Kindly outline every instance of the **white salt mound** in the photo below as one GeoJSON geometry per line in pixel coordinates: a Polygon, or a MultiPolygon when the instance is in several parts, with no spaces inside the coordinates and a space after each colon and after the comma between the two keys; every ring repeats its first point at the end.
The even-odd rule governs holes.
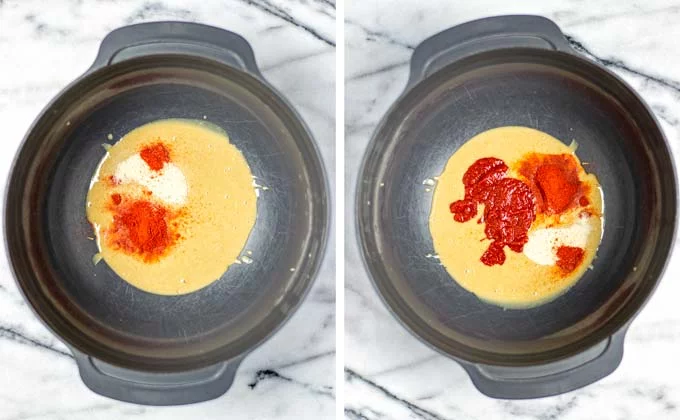
{"type": "Polygon", "coordinates": [[[118,164],[114,175],[116,179],[123,183],[128,182],[135,182],[149,189],[155,197],[169,204],[177,205],[181,205],[186,202],[188,193],[188,187],[186,179],[183,173],[177,166],[172,163],[166,162],[160,171],[153,171],[139,154],[135,154],[118,164]]]}
{"type": "Polygon", "coordinates": [[[555,265],[557,261],[556,253],[558,248],[562,246],[585,248],[591,229],[588,216],[578,217],[576,222],[569,226],[565,227],[538,228],[530,232],[528,236],[528,241],[524,246],[523,253],[534,262],[540,265],[555,265]]]}

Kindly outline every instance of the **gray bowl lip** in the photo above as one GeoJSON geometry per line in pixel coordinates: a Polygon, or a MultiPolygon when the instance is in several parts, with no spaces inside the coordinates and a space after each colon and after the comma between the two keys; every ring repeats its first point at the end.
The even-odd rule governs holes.
{"type": "Polygon", "coordinates": [[[564,360],[577,355],[606,339],[618,333],[625,334],[632,322],[650,300],[665,272],[674,250],[677,237],[679,216],[677,210],[679,189],[677,168],[666,136],[656,116],[650,107],[634,89],[620,77],[599,63],[589,59],[573,50],[569,52],[528,47],[507,47],[471,54],[463,59],[471,59],[486,54],[513,51],[528,51],[532,53],[565,57],[595,67],[621,84],[641,105],[653,122],[658,135],[663,140],[664,148],[663,153],[668,156],[672,168],[673,198],[676,204],[672,221],[672,233],[665,259],[653,284],[636,309],[624,321],[614,323],[610,320],[599,330],[604,332],[603,337],[598,339],[590,335],[577,342],[569,344],[566,351],[557,356],[547,357],[542,353],[529,354],[517,360],[509,360],[506,355],[484,352],[484,357],[462,353],[454,354],[443,349],[431,342],[414,326],[408,324],[407,320],[398,315],[382,291],[381,287],[376,279],[372,264],[368,261],[366,252],[368,241],[362,232],[362,226],[366,225],[362,219],[363,195],[371,189],[363,186],[362,180],[367,169],[369,155],[368,151],[375,148],[380,134],[389,119],[400,106],[404,99],[430,79],[457,65],[457,61],[443,67],[412,84],[408,81],[403,91],[393,102],[376,126],[366,147],[359,170],[355,188],[354,202],[355,206],[354,229],[357,243],[363,266],[376,293],[394,318],[413,336],[433,350],[464,365],[487,365],[517,367],[541,365],[564,360]]]}
{"type": "MultiPolygon", "coordinates": [[[[251,79],[279,101],[296,121],[309,141],[308,145],[321,177],[321,187],[323,195],[319,201],[320,209],[324,217],[319,221],[321,228],[318,253],[309,270],[309,278],[296,303],[290,306],[282,319],[272,328],[251,344],[247,349],[224,360],[209,361],[192,365],[189,370],[196,369],[227,361],[235,361],[239,363],[242,359],[277,333],[290,319],[307,297],[326,258],[330,228],[332,223],[332,206],[328,176],[326,166],[310,128],[293,105],[269,82],[259,72],[251,72],[224,64],[216,60],[184,54],[174,54],[154,54],[153,57],[169,57],[210,62],[214,65],[222,66],[251,79]]],[[[120,363],[107,357],[100,357],[82,346],[73,342],[58,332],[40,313],[20,283],[8,237],[8,198],[13,177],[19,162],[19,158],[25,144],[40,122],[52,109],[56,102],[68,92],[76,88],[87,79],[109,72],[111,68],[126,66],[129,62],[148,59],[149,56],[140,56],[131,59],[97,68],[93,66],[64,87],[48,102],[34,119],[16,150],[4,186],[3,196],[5,201],[2,210],[2,221],[5,233],[3,239],[5,246],[5,253],[17,288],[33,313],[49,331],[69,348],[113,365],[137,370],[141,369],[136,363],[120,363]]],[[[143,371],[176,372],[185,371],[188,369],[171,369],[155,366],[144,366],[143,371]]]]}

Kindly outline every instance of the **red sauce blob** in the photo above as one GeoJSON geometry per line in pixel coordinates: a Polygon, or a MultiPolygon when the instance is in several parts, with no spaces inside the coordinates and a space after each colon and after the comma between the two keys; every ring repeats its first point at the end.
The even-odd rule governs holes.
{"type": "Polygon", "coordinates": [[[140,156],[147,164],[152,170],[158,171],[163,168],[164,164],[170,161],[170,155],[169,151],[163,143],[159,142],[151,145],[147,146],[140,151],[140,156]]]}
{"type": "Polygon", "coordinates": [[[119,205],[121,203],[122,199],[121,195],[117,193],[115,193],[111,195],[111,198],[113,202],[115,205],[119,205]]]}
{"type": "Polygon", "coordinates": [[[146,200],[130,199],[121,204],[117,203],[116,207],[112,209],[114,213],[112,226],[107,230],[107,239],[113,248],[122,250],[127,253],[139,256],[146,262],[156,261],[181,237],[174,230],[169,227],[170,222],[174,215],[164,207],[146,200]]]}
{"type": "Polygon", "coordinates": [[[471,220],[477,213],[478,204],[485,204],[484,213],[480,222],[485,223],[485,236],[492,241],[480,259],[486,266],[501,265],[505,262],[505,254],[503,249],[506,245],[515,252],[521,252],[528,239],[528,231],[536,216],[536,200],[530,187],[520,180],[506,177],[508,166],[500,159],[490,157],[480,159],[470,166],[463,177],[463,183],[465,187],[465,199],[450,203],[450,210],[454,215],[454,220],[462,223],[471,220]]]}
{"type": "Polygon", "coordinates": [[[518,173],[527,180],[536,198],[538,213],[559,214],[568,209],[580,206],[586,206],[590,203],[587,198],[587,185],[581,182],[578,176],[579,172],[579,165],[573,155],[567,154],[548,154],[530,153],[519,163],[518,173]]]}
{"type": "Polygon", "coordinates": [[[560,246],[557,250],[556,254],[558,259],[556,265],[560,268],[567,273],[569,273],[576,269],[581,263],[583,259],[584,254],[584,250],[582,248],[567,246],[560,246]]]}

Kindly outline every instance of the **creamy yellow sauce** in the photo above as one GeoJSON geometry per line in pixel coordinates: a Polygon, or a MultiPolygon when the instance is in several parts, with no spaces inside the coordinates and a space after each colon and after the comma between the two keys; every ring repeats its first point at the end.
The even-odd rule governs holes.
{"type": "MultiPolygon", "coordinates": [[[[175,295],[193,292],[210,284],[222,276],[231,264],[237,262],[256,220],[256,196],[252,173],[243,155],[229,140],[226,134],[205,123],[189,120],[172,119],[153,122],[132,130],[108,150],[93,179],[87,198],[87,218],[94,227],[101,257],[120,277],[132,285],[147,292],[164,295],[175,295]],[[111,194],[119,193],[141,198],[145,188],[132,182],[113,185],[106,179],[115,174],[118,165],[150,144],[159,141],[168,145],[172,164],[176,165],[186,178],[187,193],[185,202],[163,205],[183,215],[177,219],[180,238],[158,261],[146,262],[141,258],[110,246],[107,236],[112,224],[111,194]]],[[[149,200],[160,200],[150,194],[149,200]]]]}
{"type": "MultiPolygon", "coordinates": [[[[484,232],[485,225],[477,222],[484,209],[479,205],[478,217],[464,223],[455,222],[449,208],[450,203],[463,198],[465,190],[462,180],[467,169],[480,158],[491,157],[502,159],[510,168],[506,176],[522,179],[513,169],[513,165],[528,153],[559,154],[574,154],[574,150],[555,138],[545,133],[525,127],[501,127],[484,132],[472,138],[451,156],[443,172],[438,178],[434,194],[429,224],[435,251],[442,265],[456,282],[485,301],[505,307],[520,308],[536,306],[554,299],[578,281],[591,264],[596,255],[602,232],[602,199],[599,184],[594,175],[579,171],[579,179],[590,186],[587,196],[595,214],[588,219],[591,228],[584,250],[583,262],[574,271],[564,276],[555,266],[539,265],[527,258],[524,253],[517,253],[505,246],[506,262],[502,265],[486,266],[479,259],[490,243],[484,232]]],[[[561,224],[571,224],[577,216],[573,213],[568,213],[551,222],[561,224]]],[[[530,232],[546,221],[539,217],[531,226],[530,232]]]]}

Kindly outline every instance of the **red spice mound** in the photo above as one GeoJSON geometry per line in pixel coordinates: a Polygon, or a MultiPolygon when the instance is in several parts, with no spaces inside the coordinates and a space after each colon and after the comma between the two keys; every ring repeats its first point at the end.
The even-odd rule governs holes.
{"type": "Polygon", "coordinates": [[[116,205],[120,204],[122,200],[121,194],[115,193],[111,195],[112,202],[116,205]]]}
{"type": "Polygon", "coordinates": [[[583,259],[584,254],[584,250],[582,248],[567,246],[560,246],[557,250],[557,257],[558,259],[556,265],[564,271],[564,272],[569,273],[576,269],[581,263],[583,259]]]}
{"type": "MultiPolygon", "coordinates": [[[[176,243],[180,236],[170,226],[170,222],[175,216],[164,207],[146,200],[131,199],[121,200],[111,209],[114,213],[112,226],[107,230],[107,239],[111,247],[140,257],[146,262],[154,262],[176,243]]],[[[114,197],[118,193],[112,196],[114,203],[118,201],[114,197]]]]}
{"type": "Polygon", "coordinates": [[[518,167],[518,173],[527,180],[537,200],[537,208],[539,213],[554,214],[559,214],[568,209],[579,206],[586,206],[590,203],[587,198],[588,186],[579,180],[579,165],[573,155],[567,154],[548,154],[530,153],[523,158],[518,167]]]}
{"type": "Polygon", "coordinates": [[[170,161],[170,155],[169,151],[163,143],[158,142],[151,145],[147,146],[140,151],[140,156],[147,164],[152,170],[158,171],[163,168],[164,164],[170,161]]]}
{"type": "Polygon", "coordinates": [[[524,244],[528,241],[528,231],[536,216],[535,210],[536,202],[533,192],[525,183],[517,179],[504,177],[508,167],[502,160],[495,158],[481,158],[469,167],[463,177],[463,182],[465,186],[465,199],[450,203],[450,210],[454,215],[454,220],[462,223],[471,220],[477,213],[477,204],[485,204],[484,212],[482,220],[485,225],[485,234],[492,242],[480,259],[486,266],[501,265],[505,262],[504,246],[508,246],[512,250],[516,252],[522,252],[524,244]]]}

